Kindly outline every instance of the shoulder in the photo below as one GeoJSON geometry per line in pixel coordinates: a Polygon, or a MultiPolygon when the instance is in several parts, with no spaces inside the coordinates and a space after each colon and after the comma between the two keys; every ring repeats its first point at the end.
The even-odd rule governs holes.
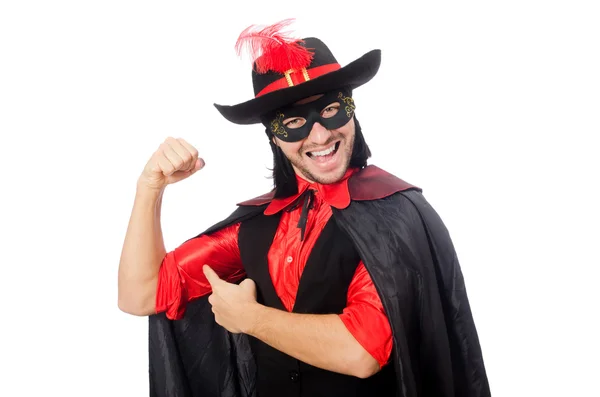
{"type": "Polygon", "coordinates": [[[237,206],[242,207],[260,207],[270,203],[273,200],[275,192],[274,190],[257,197],[256,197],[237,203],[237,206]]]}
{"type": "Polygon", "coordinates": [[[421,188],[406,181],[374,165],[369,165],[350,177],[348,184],[351,199],[357,201],[365,201],[376,200],[387,197],[399,192],[414,190],[415,191],[422,192],[421,188]]]}

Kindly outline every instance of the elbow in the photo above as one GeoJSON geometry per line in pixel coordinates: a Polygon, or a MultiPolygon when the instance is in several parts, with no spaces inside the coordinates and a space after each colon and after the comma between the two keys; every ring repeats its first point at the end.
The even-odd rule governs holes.
{"type": "Polygon", "coordinates": [[[147,316],[153,314],[153,312],[143,305],[138,303],[124,301],[119,299],[118,303],[118,307],[122,312],[133,315],[138,316],[147,316]]]}
{"type": "Polygon", "coordinates": [[[133,305],[129,302],[119,297],[118,302],[118,306],[119,310],[125,313],[129,314],[136,315],[137,310],[136,312],[134,305],[133,305]]]}
{"type": "Polygon", "coordinates": [[[146,282],[126,283],[119,279],[118,294],[118,308],[125,313],[138,316],[145,316],[155,314],[156,286],[156,279],[153,279],[146,282]]]}
{"type": "Polygon", "coordinates": [[[380,366],[375,361],[375,365],[372,364],[374,363],[366,363],[362,365],[357,368],[356,369],[354,376],[359,378],[362,379],[366,379],[376,374],[380,370],[380,366]]]}
{"type": "Polygon", "coordinates": [[[349,368],[351,375],[361,379],[366,379],[374,375],[380,371],[380,366],[378,362],[366,351],[361,347],[360,350],[351,361],[351,368],[349,368]]]}
{"type": "Polygon", "coordinates": [[[131,300],[125,299],[121,297],[119,297],[118,302],[118,307],[122,312],[133,315],[138,315],[139,317],[141,311],[139,305],[136,305],[135,302],[131,302],[131,300]]]}
{"type": "Polygon", "coordinates": [[[118,300],[118,306],[119,310],[125,313],[130,314],[134,314],[135,310],[134,310],[132,305],[128,302],[120,298],[118,300]]]}
{"type": "Polygon", "coordinates": [[[118,299],[118,307],[122,312],[133,315],[138,316],[146,316],[154,314],[154,305],[150,303],[150,299],[139,299],[128,296],[120,293],[118,299]]]}

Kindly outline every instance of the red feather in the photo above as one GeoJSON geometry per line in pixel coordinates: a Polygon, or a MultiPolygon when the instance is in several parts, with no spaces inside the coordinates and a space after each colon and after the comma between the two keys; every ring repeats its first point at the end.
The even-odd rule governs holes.
{"type": "Polygon", "coordinates": [[[293,19],[286,19],[270,26],[262,27],[255,25],[251,25],[242,32],[238,38],[235,47],[239,57],[244,49],[248,52],[253,62],[258,73],[265,73],[270,70],[279,73],[283,73],[291,69],[299,69],[308,67],[312,61],[313,55],[310,51],[301,45],[303,41],[299,39],[292,38],[289,32],[282,30],[295,20],[293,19]]]}

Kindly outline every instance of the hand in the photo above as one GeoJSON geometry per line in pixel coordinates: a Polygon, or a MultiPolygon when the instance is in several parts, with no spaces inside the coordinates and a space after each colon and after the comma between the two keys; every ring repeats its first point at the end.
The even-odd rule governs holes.
{"type": "Polygon", "coordinates": [[[212,310],[215,315],[215,321],[232,333],[248,333],[256,321],[256,310],[259,305],[256,300],[256,287],[254,282],[250,279],[243,280],[239,285],[230,283],[220,279],[219,277],[209,266],[205,265],[203,269],[205,275],[212,288],[212,293],[207,300],[212,306],[212,310]]]}
{"type": "Polygon", "coordinates": [[[153,189],[160,190],[170,184],[178,182],[190,176],[199,170],[203,168],[205,164],[203,159],[198,157],[198,151],[191,145],[182,138],[176,138],[169,137],[161,144],[157,150],[151,157],[145,167],[139,179],[138,183],[145,187],[153,189]]]}

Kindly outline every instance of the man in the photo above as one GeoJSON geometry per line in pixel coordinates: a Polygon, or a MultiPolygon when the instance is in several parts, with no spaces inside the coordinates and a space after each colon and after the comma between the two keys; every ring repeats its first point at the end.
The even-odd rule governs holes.
{"type": "Polygon", "coordinates": [[[254,51],[252,79],[256,98],[234,106],[214,105],[227,120],[240,124],[263,123],[274,155],[274,191],[244,202],[226,219],[167,253],[164,248],[160,226],[161,197],[166,186],[188,177],[204,166],[195,149],[182,139],[168,138],[150,159],[138,181],[138,189],[119,267],[119,306],[124,312],[150,316],[150,390],[156,396],[485,396],[490,394],[481,352],[458,261],[444,225],[417,188],[366,162],[371,155],[355,115],[353,90],[369,81],[378,71],[381,53],[375,49],[342,68],[326,45],[316,38],[292,40],[280,31],[290,22],[285,21],[258,31],[252,26],[241,34],[236,45],[239,52],[247,43],[254,51]]]}

